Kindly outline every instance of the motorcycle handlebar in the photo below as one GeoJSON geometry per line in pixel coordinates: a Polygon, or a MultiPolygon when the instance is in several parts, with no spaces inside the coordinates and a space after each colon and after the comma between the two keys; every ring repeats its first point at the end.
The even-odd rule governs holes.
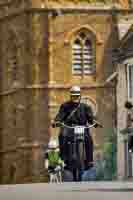
{"type": "Polygon", "coordinates": [[[68,128],[72,129],[76,127],[77,126],[78,127],[82,127],[86,129],[92,128],[96,126],[97,124],[99,127],[103,127],[101,124],[96,121],[94,121],[96,122],[88,126],[79,125],[71,126],[65,124],[61,122],[56,122],[57,125],[60,125],[65,127],[68,128]]]}

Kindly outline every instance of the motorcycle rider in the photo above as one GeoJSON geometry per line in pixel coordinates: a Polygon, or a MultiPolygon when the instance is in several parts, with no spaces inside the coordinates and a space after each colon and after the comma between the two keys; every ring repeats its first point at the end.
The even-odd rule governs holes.
{"type": "MultiPolygon", "coordinates": [[[[63,123],[69,126],[87,126],[87,124],[93,124],[95,120],[92,110],[90,106],[84,103],[81,103],[81,94],[80,87],[78,86],[72,86],[70,90],[70,100],[66,102],[61,105],[59,111],[56,116],[52,125],[53,127],[60,126],[59,122],[63,123]]],[[[65,163],[66,169],[72,172],[74,181],[77,181],[75,170],[78,165],[80,165],[78,157],[78,153],[76,158],[74,154],[72,145],[73,141],[73,130],[68,129],[65,127],[61,127],[59,135],[59,145],[61,153],[61,156],[65,163]],[[70,135],[69,136],[69,137],[66,136],[70,135]]],[[[90,134],[89,129],[85,129],[85,139],[84,144],[85,142],[85,148],[84,159],[82,167],[83,170],[87,170],[93,167],[93,143],[92,138],[90,134]]],[[[101,126],[100,125],[100,124],[96,123],[95,127],[101,126]]]]}

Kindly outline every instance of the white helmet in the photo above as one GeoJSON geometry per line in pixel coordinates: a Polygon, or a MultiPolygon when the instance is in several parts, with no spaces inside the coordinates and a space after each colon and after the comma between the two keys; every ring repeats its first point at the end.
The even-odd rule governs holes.
{"type": "Polygon", "coordinates": [[[80,87],[78,86],[72,86],[70,90],[71,97],[72,96],[80,96],[81,92],[80,94],[80,87]]]}
{"type": "Polygon", "coordinates": [[[48,144],[48,148],[53,149],[58,148],[58,145],[56,139],[51,139],[48,144]]]}

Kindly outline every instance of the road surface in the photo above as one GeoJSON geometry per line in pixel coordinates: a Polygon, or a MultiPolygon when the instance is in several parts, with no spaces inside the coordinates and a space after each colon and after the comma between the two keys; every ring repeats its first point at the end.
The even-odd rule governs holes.
{"type": "Polygon", "coordinates": [[[133,182],[90,182],[88,183],[73,183],[51,184],[42,183],[34,184],[36,183],[30,184],[6,185],[1,185],[0,188],[0,200],[57,200],[55,199],[62,200],[124,200],[129,199],[127,200],[133,199],[133,182]]]}

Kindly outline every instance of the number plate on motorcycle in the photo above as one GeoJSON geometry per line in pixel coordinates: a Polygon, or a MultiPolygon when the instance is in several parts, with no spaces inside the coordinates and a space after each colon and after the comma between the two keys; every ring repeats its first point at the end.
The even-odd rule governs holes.
{"type": "Polygon", "coordinates": [[[84,127],[78,126],[77,125],[74,129],[74,133],[77,134],[83,134],[84,132],[84,127]]]}

